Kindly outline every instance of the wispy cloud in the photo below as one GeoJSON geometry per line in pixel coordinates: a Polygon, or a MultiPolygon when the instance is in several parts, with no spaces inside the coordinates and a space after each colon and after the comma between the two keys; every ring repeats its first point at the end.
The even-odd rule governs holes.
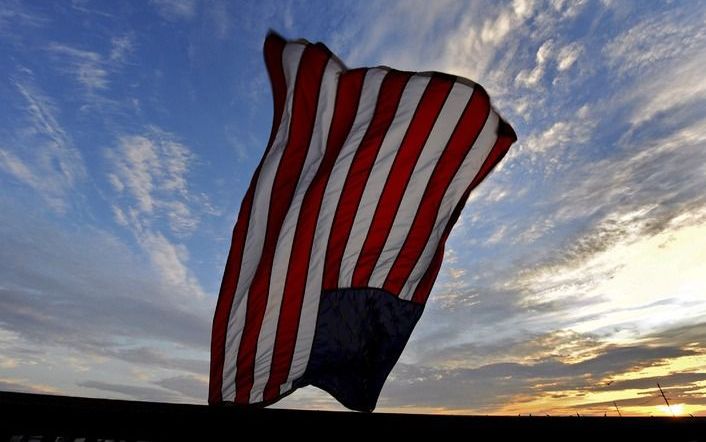
{"type": "Polygon", "coordinates": [[[107,178],[118,196],[113,206],[115,222],[130,229],[139,244],[168,283],[185,287],[193,295],[201,297],[205,295],[198,282],[187,266],[189,255],[187,248],[172,241],[161,227],[165,221],[171,234],[182,238],[195,230],[199,223],[201,213],[212,213],[206,197],[190,192],[187,175],[195,157],[188,147],[176,140],[173,135],[152,127],[146,134],[120,137],[115,148],[108,150],[107,155],[112,171],[107,178]]]}
{"type": "Polygon", "coordinates": [[[78,49],[64,44],[53,43],[47,48],[51,53],[55,55],[58,62],[65,63],[64,70],[90,91],[108,88],[108,72],[105,67],[102,56],[96,52],[78,49]]]}
{"type": "Polygon", "coordinates": [[[557,69],[560,71],[565,71],[571,68],[579,57],[583,50],[582,46],[578,43],[574,42],[563,47],[559,51],[557,57],[557,69]]]}
{"type": "Polygon", "coordinates": [[[575,118],[568,120],[561,120],[555,121],[543,131],[534,133],[518,144],[517,148],[512,151],[509,156],[509,160],[517,158],[526,159],[534,163],[543,159],[547,164],[546,173],[568,163],[566,156],[568,150],[574,149],[578,146],[583,145],[591,139],[592,132],[596,125],[595,119],[590,114],[588,106],[584,106],[576,112],[575,118]]]}
{"type": "Polygon", "coordinates": [[[88,95],[94,95],[107,89],[110,85],[110,75],[120,69],[130,56],[135,46],[135,37],[131,34],[112,36],[110,52],[105,56],[98,52],[79,48],[66,44],[54,42],[48,45],[47,50],[51,55],[55,63],[61,71],[70,76],[83,87],[88,95]]]}
{"type": "Polygon", "coordinates": [[[590,301],[579,310],[573,310],[571,303],[554,305],[552,315],[563,316],[577,330],[595,331],[610,335],[615,339],[635,339],[656,327],[663,327],[672,322],[675,314],[684,322],[695,319],[706,313],[706,304],[702,297],[706,283],[699,283],[698,275],[703,273],[706,269],[698,260],[699,251],[704,245],[699,239],[706,229],[692,226],[679,229],[671,229],[666,233],[642,238],[633,234],[640,229],[629,224],[620,226],[619,222],[600,234],[596,232],[595,243],[579,243],[573,252],[576,260],[569,260],[563,265],[539,268],[520,277],[526,303],[558,302],[564,299],[584,299],[590,301]],[[667,310],[671,313],[663,317],[660,313],[667,310]],[[601,238],[602,233],[609,237],[601,238]]]}
{"type": "Polygon", "coordinates": [[[612,40],[603,51],[609,63],[620,76],[635,79],[625,98],[634,102],[634,111],[630,118],[631,125],[636,126],[647,123],[658,116],[666,121],[681,117],[685,105],[698,106],[699,109],[706,109],[706,84],[697,61],[706,56],[706,32],[701,24],[706,17],[706,12],[697,9],[688,13],[684,11],[669,11],[654,17],[646,18],[612,40]],[[640,80],[648,76],[650,81],[640,80]],[[678,59],[680,63],[673,63],[678,59]]]}
{"type": "Polygon", "coordinates": [[[156,381],[155,384],[167,389],[171,390],[193,399],[200,400],[207,396],[208,382],[207,378],[205,376],[183,375],[163,379],[156,381]]]}
{"type": "Polygon", "coordinates": [[[118,63],[124,63],[134,50],[135,44],[135,37],[131,34],[126,34],[128,35],[116,36],[111,39],[111,49],[109,57],[111,61],[118,63]]]}
{"type": "Polygon", "coordinates": [[[15,176],[18,179],[36,189],[42,189],[44,186],[41,181],[23,161],[11,152],[4,149],[0,149],[0,166],[8,173],[15,176]]]}
{"type": "Polygon", "coordinates": [[[3,0],[0,4],[0,32],[4,37],[13,38],[17,37],[10,31],[13,27],[22,26],[28,26],[34,28],[40,27],[50,22],[47,18],[34,12],[29,11],[22,2],[10,0],[3,0]]]}
{"type": "Polygon", "coordinates": [[[151,0],[151,2],[163,18],[169,21],[188,20],[193,19],[197,11],[197,0],[151,0]]]}
{"type": "MultiPolygon", "coordinates": [[[[32,131],[37,134],[45,136],[57,146],[61,147],[65,147],[69,142],[67,134],[59,124],[56,115],[56,106],[48,97],[44,95],[36,88],[27,83],[16,82],[15,85],[23,97],[26,101],[26,105],[25,109],[29,116],[32,131]]],[[[64,168],[64,175],[70,178],[71,174],[64,168]]]]}
{"type": "Polygon", "coordinates": [[[224,40],[233,31],[235,19],[231,11],[233,7],[233,3],[225,0],[212,0],[205,5],[206,14],[213,25],[216,32],[217,37],[224,40]]]}
{"type": "Polygon", "coordinates": [[[41,92],[31,81],[15,81],[14,85],[24,101],[23,107],[25,127],[18,131],[11,145],[0,146],[0,168],[20,181],[36,190],[57,210],[64,210],[69,192],[75,184],[86,176],[85,166],[81,153],[73,144],[72,140],[59,122],[56,106],[52,100],[41,92]]]}
{"type": "Polygon", "coordinates": [[[609,65],[622,75],[637,75],[645,69],[651,70],[656,64],[674,60],[683,61],[685,56],[690,56],[693,51],[703,49],[704,40],[706,32],[701,25],[704,17],[704,11],[696,8],[681,10],[672,10],[658,13],[642,20],[617,36],[608,43],[603,50],[608,60],[609,65]]]}
{"type": "Polygon", "coordinates": [[[515,83],[521,86],[528,87],[536,87],[542,79],[546,65],[555,50],[553,40],[546,40],[539,48],[536,53],[536,65],[530,70],[523,70],[519,72],[515,78],[515,83]]]}
{"type": "Polygon", "coordinates": [[[111,165],[112,172],[108,176],[110,183],[119,196],[123,207],[115,206],[116,220],[122,224],[127,223],[139,233],[149,229],[157,219],[165,219],[174,234],[188,234],[198,226],[198,216],[190,209],[191,204],[200,202],[199,198],[190,192],[187,177],[191,163],[196,159],[189,148],[178,141],[169,133],[153,128],[143,135],[128,135],[120,137],[116,147],[107,151],[107,157],[111,165]]]}
{"type": "Polygon", "coordinates": [[[0,391],[19,392],[42,394],[60,394],[60,390],[49,385],[42,385],[24,378],[0,378],[0,391]]]}
{"type": "Polygon", "coordinates": [[[84,14],[88,14],[101,17],[105,17],[112,18],[116,16],[103,10],[96,8],[90,7],[97,5],[89,0],[71,0],[71,6],[72,10],[80,12],[84,14]]]}
{"type": "Polygon", "coordinates": [[[137,238],[140,245],[150,258],[152,263],[158,271],[164,281],[169,285],[183,288],[183,292],[189,296],[205,299],[206,295],[204,291],[188,266],[189,255],[185,246],[173,243],[162,234],[158,232],[146,231],[138,234],[137,238]]]}

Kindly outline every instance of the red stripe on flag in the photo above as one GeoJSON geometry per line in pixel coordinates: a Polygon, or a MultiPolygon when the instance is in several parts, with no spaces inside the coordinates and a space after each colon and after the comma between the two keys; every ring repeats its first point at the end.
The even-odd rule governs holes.
{"type": "Polygon", "coordinates": [[[250,216],[255,188],[257,184],[261,167],[269,152],[281,122],[286,94],[286,86],[282,58],[286,41],[277,35],[272,33],[266,37],[263,51],[273,91],[273,120],[271,132],[265,153],[256,169],[251,182],[241,204],[241,208],[233,231],[232,240],[227,260],[214,316],[212,330],[210,378],[209,389],[209,403],[214,404],[222,401],[223,368],[224,364],[227,327],[240,272],[248,226],[250,222],[250,216]]]}
{"type": "Polygon", "coordinates": [[[481,131],[489,115],[490,107],[488,95],[482,87],[476,85],[470,100],[457,124],[449,141],[437,163],[426,187],[413,223],[392,267],[386,278],[383,288],[391,293],[398,295],[415,266],[424,249],[433,229],[442,200],[449,186],[481,131]]]}
{"type": "Polygon", "coordinates": [[[315,121],[321,83],[327,63],[332,54],[323,44],[307,45],[302,56],[298,70],[293,99],[289,137],[277,169],[271,194],[277,196],[270,201],[264,244],[260,260],[249,290],[244,329],[237,358],[236,385],[235,403],[247,404],[254,380],[254,365],[257,347],[257,342],[266,308],[272,268],[278,237],[287,212],[291,204],[307,154],[315,121]]]}
{"type": "Polygon", "coordinates": [[[406,84],[413,73],[390,70],[385,77],[381,85],[373,117],[359,146],[356,151],[345,181],[333,220],[324,266],[323,283],[323,289],[337,289],[342,258],[347,244],[358,207],[373,165],[386,134],[393,120],[406,84]]]}
{"type": "Polygon", "coordinates": [[[443,234],[437,247],[435,254],[429,267],[419,283],[412,298],[412,302],[425,303],[430,293],[439,271],[443,259],[445,243],[452,228],[457,221],[471,192],[490,172],[503,158],[511,146],[517,139],[516,135],[511,126],[501,119],[499,123],[498,132],[498,137],[491,151],[478,172],[464,193],[447,223],[443,234]]]}
{"type": "Polygon", "coordinates": [[[339,81],[334,109],[325,152],[316,174],[303,199],[293,240],[293,244],[286,276],[269,378],[262,397],[265,402],[275,399],[280,393],[280,386],[286,382],[292,362],[297,336],[313,243],[324,193],[337,158],[354,122],[367,69],[357,69],[342,74],[339,81]]]}
{"type": "Polygon", "coordinates": [[[436,73],[429,82],[420,101],[395,157],[379,200],[366,238],[360,252],[352,278],[352,287],[366,287],[387,239],[409,181],[429,135],[455,82],[455,77],[436,73]]]}

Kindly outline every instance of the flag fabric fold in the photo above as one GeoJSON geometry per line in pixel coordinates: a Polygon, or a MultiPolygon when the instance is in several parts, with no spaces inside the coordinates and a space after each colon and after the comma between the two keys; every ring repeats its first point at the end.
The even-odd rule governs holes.
{"type": "Polygon", "coordinates": [[[421,315],[441,265],[445,242],[470,193],[503,157],[516,138],[513,129],[496,113],[484,88],[470,80],[437,72],[408,72],[382,67],[348,69],[325,45],[301,40],[289,41],[272,32],[265,39],[264,55],[273,93],[273,124],[267,147],[243,199],[236,222],[215,313],[212,331],[209,403],[270,404],[303,386],[314,385],[328,392],[346,407],[362,411],[373,411],[383,385],[421,315]]]}

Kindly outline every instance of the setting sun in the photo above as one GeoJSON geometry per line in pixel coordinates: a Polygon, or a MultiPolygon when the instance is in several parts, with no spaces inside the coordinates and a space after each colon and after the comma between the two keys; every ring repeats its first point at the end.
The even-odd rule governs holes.
{"type": "Polygon", "coordinates": [[[668,407],[667,405],[659,405],[655,407],[659,410],[659,414],[671,416],[672,415],[676,416],[680,416],[684,415],[684,408],[685,408],[684,404],[673,404],[668,407]]]}

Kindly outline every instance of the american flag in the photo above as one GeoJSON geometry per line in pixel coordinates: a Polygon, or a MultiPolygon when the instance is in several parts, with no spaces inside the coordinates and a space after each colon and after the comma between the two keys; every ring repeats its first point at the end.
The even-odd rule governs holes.
{"type": "Polygon", "coordinates": [[[423,309],[440,268],[446,240],[469,195],[502,158],[517,136],[493,109],[484,88],[470,80],[437,72],[408,72],[382,67],[348,69],[325,45],[301,40],[289,41],[271,32],[264,42],[264,56],[274,96],[274,115],[271,136],[239,210],[213,321],[209,403],[268,404],[307,384],[322,388],[350,409],[370,411],[375,407],[382,385],[401,353],[423,309]]]}

